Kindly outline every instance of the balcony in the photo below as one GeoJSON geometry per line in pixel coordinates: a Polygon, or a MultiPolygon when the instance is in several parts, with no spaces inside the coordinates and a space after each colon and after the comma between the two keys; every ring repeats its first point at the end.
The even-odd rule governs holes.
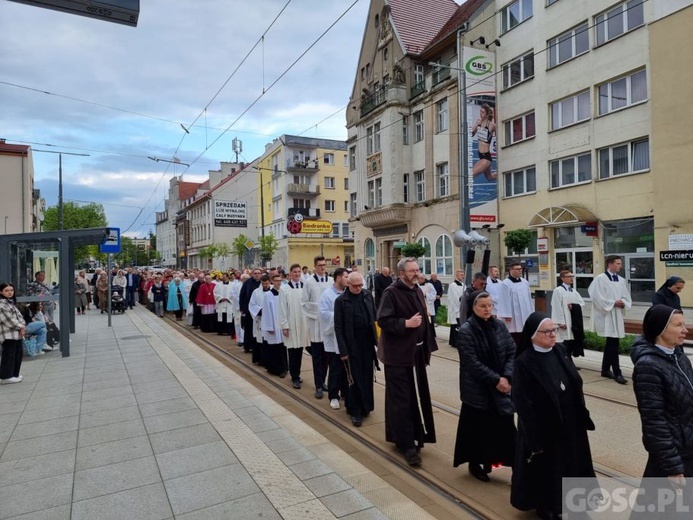
{"type": "Polygon", "coordinates": [[[411,220],[411,207],[400,204],[397,204],[365,211],[359,214],[359,218],[362,225],[368,228],[374,229],[378,228],[389,227],[404,224],[408,224],[411,220]]]}
{"type": "Polygon", "coordinates": [[[362,98],[360,114],[361,118],[379,106],[383,104],[387,101],[387,86],[381,86],[372,93],[364,94],[362,98]]]}
{"type": "Polygon", "coordinates": [[[319,185],[315,185],[298,183],[289,183],[287,186],[287,194],[292,195],[308,195],[312,196],[320,194],[320,189],[319,185]]]}
{"type": "Polygon", "coordinates": [[[294,170],[298,169],[301,170],[318,171],[318,161],[315,159],[288,159],[286,163],[287,170],[294,170]]]}
{"type": "Polygon", "coordinates": [[[410,93],[410,98],[413,98],[425,92],[426,92],[425,80],[417,83],[411,88],[410,93]]]}

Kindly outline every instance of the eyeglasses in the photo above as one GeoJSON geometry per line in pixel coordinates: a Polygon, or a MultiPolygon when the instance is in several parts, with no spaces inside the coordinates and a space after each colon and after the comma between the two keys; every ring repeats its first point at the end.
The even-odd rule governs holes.
{"type": "Polygon", "coordinates": [[[352,287],[357,288],[362,288],[363,286],[363,284],[348,284],[352,287]]]}
{"type": "Polygon", "coordinates": [[[541,330],[537,330],[537,333],[541,333],[547,335],[547,336],[554,335],[556,334],[559,329],[558,327],[553,327],[555,328],[541,330]]]}

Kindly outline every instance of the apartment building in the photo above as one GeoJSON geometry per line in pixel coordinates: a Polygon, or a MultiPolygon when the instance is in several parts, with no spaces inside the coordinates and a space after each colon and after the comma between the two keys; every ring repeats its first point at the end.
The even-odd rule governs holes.
{"type": "Polygon", "coordinates": [[[45,208],[45,202],[40,196],[40,191],[34,188],[34,173],[32,151],[30,146],[6,143],[4,139],[0,139],[0,173],[3,179],[2,210],[0,214],[0,229],[3,234],[10,234],[27,233],[41,231],[41,225],[45,208]]]}
{"type": "Polygon", "coordinates": [[[182,208],[182,201],[186,200],[194,196],[194,195],[200,187],[200,183],[190,182],[183,181],[183,176],[175,176],[169,180],[168,196],[164,200],[164,210],[160,212],[156,212],[156,250],[161,254],[161,267],[174,268],[178,266],[176,219],[177,212],[182,208]]]}
{"type": "Polygon", "coordinates": [[[294,263],[311,266],[316,255],[324,256],[331,267],[350,266],[354,263],[353,239],[349,225],[349,180],[348,169],[349,159],[344,141],[283,135],[266,145],[264,153],[257,159],[256,184],[258,188],[260,208],[259,214],[261,234],[271,234],[278,240],[278,248],[272,259],[272,265],[287,267],[294,263]]]}
{"type": "Polygon", "coordinates": [[[624,270],[634,301],[648,305],[654,291],[670,273],[686,277],[690,269],[685,262],[667,267],[659,259],[658,251],[669,249],[693,249],[692,223],[693,211],[686,203],[693,191],[683,180],[685,159],[691,155],[691,115],[679,113],[677,107],[691,106],[690,70],[679,59],[691,50],[691,14],[690,2],[674,2],[666,7],[642,0],[616,1],[516,0],[497,2],[498,33],[502,46],[495,50],[500,69],[498,135],[500,219],[508,225],[503,231],[521,228],[533,229],[537,240],[527,252],[526,264],[533,287],[549,290],[556,285],[558,269],[569,264],[576,274],[575,286],[583,295],[595,275],[605,270],[604,255],[619,254],[624,258],[624,270]]]}
{"type": "MultiPolygon", "coordinates": [[[[465,102],[459,94],[458,71],[463,65],[456,49],[476,45],[486,55],[483,43],[495,41],[494,1],[470,0],[460,6],[450,0],[371,0],[347,114],[351,223],[355,236],[356,259],[362,260],[366,271],[395,266],[400,256],[400,247],[416,241],[425,247],[420,267],[425,274],[437,273],[443,282],[451,282],[455,269],[463,265],[459,249],[453,245],[452,236],[461,226],[460,181],[464,168],[468,168],[468,152],[462,150],[461,117],[471,117],[474,107],[477,113],[484,96],[465,102]]],[[[481,209],[480,193],[490,195],[481,213],[471,215],[470,227],[491,235],[498,224],[495,204],[496,181],[489,170],[489,178],[477,181],[473,194],[470,188],[470,208],[475,195],[481,209]]],[[[479,270],[482,258],[478,255],[468,270],[479,270]]],[[[496,97],[493,87],[486,97],[496,97]]]]}

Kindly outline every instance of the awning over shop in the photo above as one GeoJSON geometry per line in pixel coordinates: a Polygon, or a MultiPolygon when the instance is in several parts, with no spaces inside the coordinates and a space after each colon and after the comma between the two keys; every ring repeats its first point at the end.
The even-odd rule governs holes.
{"type": "Polygon", "coordinates": [[[555,227],[578,224],[586,222],[597,221],[596,216],[587,208],[576,205],[565,205],[545,208],[535,214],[529,222],[528,227],[555,227]]]}

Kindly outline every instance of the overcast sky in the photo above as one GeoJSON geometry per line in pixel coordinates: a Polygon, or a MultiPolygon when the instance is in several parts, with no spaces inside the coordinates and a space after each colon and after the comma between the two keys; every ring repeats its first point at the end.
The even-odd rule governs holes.
{"type": "MultiPolygon", "coordinates": [[[[30,144],[33,149],[91,154],[87,157],[63,155],[63,188],[65,200],[103,203],[110,226],[119,227],[130,236],[144,236],[155,229],[155,211],[161,210],[170,177],[184,172],[184,180],[204,181],[208,169],[218,169],[220,161],[234,161],[231,142],[235,136],[244,142],[241,160],[250,161],[263,153],[264,145],[282,133],[346,139],[344,111],[352,88],[369,0],[360,0],[312,49],[221,137],[222,132],[231,125],[309,46],[350,7],[354,0],[292,0],[267,34],[263,46],[258,46],[210,105],[212,99],[285,5],[287,0],[142,0],[138,28],[130,27],[0,0],[0,137],[11,143],[30,144]],[[191,168],[148,160],[148,156],[170,159],[175,156],[191,168]],[[188,136],[179,124],[190,125],[198,117],[188,136]],[[206,115],[197,117],[209,103],[206,115]],[[338,110],[334,117],[319,123],[338,110]]],[[[34,152],[35,183],[49,206],[57,205],[58,177],[58,155],[34,152]]]]}

